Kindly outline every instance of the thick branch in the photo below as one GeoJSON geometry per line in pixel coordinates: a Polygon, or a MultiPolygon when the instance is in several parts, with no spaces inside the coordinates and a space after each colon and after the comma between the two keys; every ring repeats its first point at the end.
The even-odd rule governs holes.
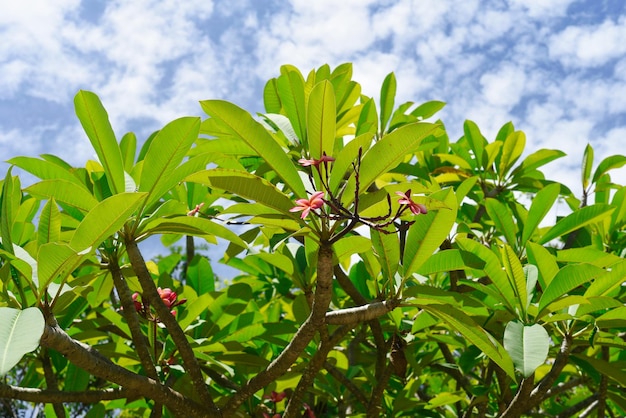
{"type": "Polygon", "coordinates": [[[127,398],[131,396],[135,393],[126,388],[121,388],[98,390],[81,391],[77,392],[73,391],[67,392],[56,390],[45,390],[19,387],[0,383],[0,398],[8,398],[37,403],[97,403],[101,401],[127,398]]]}
{"type": "Polygon", "coordinates": [[[572,338],[568,333],[563,340],[560,349],[550,370],[531,392],[528,405],[534,407],[543,401],[546,394],[558,377],[563,369],[567,364],[569,359],[572,343],[572,338]]]}
{"type": "Polygon", "coordinates": [[[332,295],[333,263],[333,253],[331,244],[322,241],[318,250],[317,281],[314,298],[310,315],[300,327],[290,342],[280,354],[268,365],[266,369],[255,376],[231,398],[223,409],[224,416],[231,416],[242,403],[256,392],[286,372],[290,366],[294,363],[318,331],[324,324],[326,312],[330,303],[332,295]]]}
{"type": "Polygon", "coordinates": [[[501,416],[503,418],[517,418],[521,417],[523,413],[529,409],[528,401],[531,392],[534,386],[534,374],[533,374],[527,378],[523,379],[514,398],[508,408],[504,412],[501,416]]]}
{"type": "Polygon", "coordinates": [[[123,314],[129,327],[136,350],[142,364],[148,376],[153,379],[158,380],[157,372],[150,351],[147,339],[141,330],[141,326],[138,315],[136,311],[131,292],[125,279],[122,274],[119,266],[117,260],[112,260],[109,266],[109,269],[113,278],[114,285],[119,296],[123,309],[123,314]]]}
{"type": "Polygon", "coordinates": [[[60,353],[72,363],[93,375],[127,388],[130,392],[153,399],[157,399],[169,408],[178,416],[197,417],[218,417],[218,415],[207,410],[193,401],[170,388],[162,385],[153,379],[135,374],[115,364],[92,347],[78,341],[74,340],[61,329],[53,318],[49,317],[40,344],[44,347],[52,348],[60,353]]]}
{"type": "Polygon", "coordinates": [[[580,411],[593,405],[597,402],[598,398],[598,394],[594,394],[586,398],[572,406],[564,410],[555,417],[558,418],[568,418],[573,416],[580,411]]]}
{"type": "Polygon", "coordinates": [[[208,391],[200,366],[190,345],[183,331],[168,307],[164,303],[160,297],[140,251],[135,240],[131,237],[126,237],[126,249],[133,269],[138,278],[143,291],[143,295],[155,309],[160,320],[165,325],[178,349],[183,361],[185,369],[190,375],[194,388],[202,403],[210,408],[216,416],[220,414],[212,399],[208,391]]]}
{"type": "Polygon", "coordinates": [[[326,314],[326,323],[335,325],[352,324],[369,321],[384,315],[396,308],[399,304],[399,300],[393,300],[375,302],[365,305],[333,311],[326,314]]]}
{"type": "Polygon", "coordinates": [[[336,330],[330,339],[323,339],[318,349],[304,371],[297,385],[290,398],[282,418],[294,418],[299,414],[305,393],[313,383],[318,373],[323,367],[329,353],[350,330],[351,326],[344,326],[336,330]]]}

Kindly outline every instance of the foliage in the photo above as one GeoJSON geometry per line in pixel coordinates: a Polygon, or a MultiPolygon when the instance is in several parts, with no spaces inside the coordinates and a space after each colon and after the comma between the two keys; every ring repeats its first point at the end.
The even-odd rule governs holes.
{"type": "Polygon", "coordinates": [[[266,113],[254,116],[231,103],[215,99],[200,102],[209,118],[182,117],[150,136],[140,149],[133,133],[116,138],[103,105],[93,92],[80,91],[75,98],[76,113],[99,159],[74,168],[54,155],[12,157],[8,163],[40,179],[26,188],[9,169],[2,184],[0,223],[0,371],[8,376],[0,386],[0,397],[45,404],[47,417],[80,410],[90,418],[114,415],[209,417],[252,416],[518,417],[524,415],[569,416],[594,409],[599,416],[626,414],[626,321],[625,308],[626,187],[611,182],[609,171],[626,164],[625,156],[610,156],[593,169],[593,149],[587,146],[582,168],[582,195],[579,200],[566,186],[545,178],[541,167],[565,155],[561,150],[525,151],[525,134],[507,122],[490,142],[475,123],[466,120],[462,137],[451,143],[442,121],[432,119],[444,102],[395,104],[396,80],[392,73],[385,79],[378,100],[363,95],[348,63],[333,69],[326,65],[305,75],[288,65],[266,84],[263,95],[266,113]],[[193,237],[226,247],[221,261],[241,272],[229,281],[219,277],[193,237]],[[145,260],[138,244],[154,235],[170,245],[183,241],[184,249],[153,260],[145,260]],[[570,212],[552,224],[546,216],[565,201],[570,212]]]}

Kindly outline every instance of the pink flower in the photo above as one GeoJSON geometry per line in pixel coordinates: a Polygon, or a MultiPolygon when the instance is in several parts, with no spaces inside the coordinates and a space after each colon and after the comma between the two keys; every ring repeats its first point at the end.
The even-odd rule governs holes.
{"type": "Polygon", "coordinates": [[[195,208],[188,212],[187,215],[188,216],[196,216],[200,211],[200,210],[204,204],[204,202],[201,203],[195,206],[195,208]]]}
{"type": "Polygon", "coordinates": [[[290,213],[291,212],[303,211],[301,217],[303,220],[309,213],[312,210],[318,209],[322,207],[324,203],[323,197],[325,192],[317,191],[308,199],[300,199],[296,200],[297,206],[290,209],[290,213]]]}
{"type": "MultiPolygon", "coordinates": [[[[159,287],[157,290],[161,299],[168,308],[172,308],[185,303],[186,299],[177,300],[177,293],[168,288],[162,289],[159,287]]],[[[172,311],[172,314],[175,315],[175,311],[172,311]]]]}
{"type": "Polygon", "coordinates": [[[411,212],[416,215],[422,214],[426,214],[428,211],[425,205],[418,203],[414,202],[411,198],[411,191],[410,189],[405,193],[398,191],[395,193],[400,196],[399,203],[404,205],[408,205],[411,212]]]}
{"type": "Polygon", "coordinates": [[[286,392],[284,391],[280,392],[272,391],[270,395],[264,395],[263,398],[268,399],[275,403],[277,403],[283,400],[286,396],[286,392]]]}
{"type": "Polygon", "coordinates": [[[299,159],[298,162],[299,163],[303,166],[318,166],[322,163],[326,163],[335,161],[335,158],[328,156],[325,153],[321,158],[317,160],[315,159],[299,159]]]}
{"type": "Polygon", "coordinates": [[[139,295],[136,291],[134,294],[133,292],[132,298],[135,308],[137,312],[143,312],[144,308],[142,303],[138,300],[139,295]]]}

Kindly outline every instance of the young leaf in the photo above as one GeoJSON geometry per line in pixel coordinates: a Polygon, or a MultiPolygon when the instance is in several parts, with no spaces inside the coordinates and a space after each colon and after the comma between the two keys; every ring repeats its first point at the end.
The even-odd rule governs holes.
{"type": "Polygon", "coordinates": [[[310,158],[315,159],[320,159],[324,152],[329,156],[333,155],[335,137],[336,123],[336,111],[335,96],[332,84],[328,81],[324,81],[317,84],[310,93],[307,111],[307,134],[309,145],[310,158]]]}
{"type": "Polygon", "coordinates": [[[410,112],[410,114],[416,117],[420,120],[428,119],[444,107],[446,104],[445,102],[437,101],[429,101],[420,105],[410,112]]]}
{"type": "Polygon", "coordinates": [[[396,233],[383,233],[376,229],[371,229],[371,242],[381,266],[385,279],[389,279],[393,278],[398,269],[400,257],[399,250],[399,240],[396,233]]]}
{"type": "Polygon", "coordinates": [[[526,326],[522,323],[518,321],[510,321],[505,328],[503,343],[504,347],[511,357],[516,368],[526,378],[532,375],[536,369],[546,361],[551,341],[547,332],[541,325],[537,324],[526,326]]]}
{"type": "Polygon", "coordinates": [[[523,227],[521,242],[523,247],[537,229],[540,223],[552,207],[558,196],[560,189],[560,185],[555,183],[547,186],[540,190],[535,196],[531,204],[528,215],[523,227]]]}
{"type": "Polygon", "coordinates": [[[517,256],[511,246],[505,244],[501,251],[502,264],[503,264],[511,286],[514,290],[518,302],[516,305],[517,310],[521,316],[521,319],[525,319],[526,315],[527,300],[528,296],[527,291],[526,277],[521,264],[517,256]]]}
{"type": "Polygon", "coordinates": [[[513,220],[513,215],[510,210],[509,207],[495,199],[491,198],[487,198],[484,202],[488,215],[494,223],[498,231],[502,233],[508,244],[514,248],[518,246],[516,230],[516,226],[513,220]]]}
{"type": "Polygon", "coordinates": [[[463,127],[464,131],[465,138],[474,154],[477,164],[486,168],[483,163],[483,155],[484,149],[487,144],[486,140],[480,131],[477,125],[472,121],[466,120],[463,127]]]}
{"type": "Polygon", "coordinates": [[[54,198],[50,198],[42,210],[40,216],[38,231],[38,244],[41,245],[51,242],[55,242],[60,240],[61,232],[61,215],[54,198]]]}
{"type": "Polygon", "coordinates": [[[265,109],[267,113],[271,113],[276,114],[280,113],[282,106],[280,98],[278,92],[277,84],[277,80],[274,78],[269,80],[266,84],[264,88],[263,95],[263,100],[265,109]]]}
{"type": "Polygon", "coordinates": [[[43,335],[45,323],[43,315],[39,309],[33,307],[22,310],[15,309],[7,307],[0,307],[0,376],[6,375],[20,360],[25,354],[35,350],[39,345],[40,338],[43,335]]]}
{"type": "Polygon", "coordinates": [[[594,153],[593,149],[590,144],[587,144],[584,152],[582,164],[582,185],[584,190],[586,190],[589,184],[590,177],[591,173],[591,169],[593,164],[594,153]]]}
{"type": "Polygon", "coordinates": [[[526,248],[528,259],[530,264],[537,266],[539,275],[538,280],[542,288],[545,289],[551,282],[556,274],[558,273],[559,269],[556,259],[547,249],[542,246],[532,242],[529,242],[526,248]]]}
{"type": "Polygon", "coordinates": [[[396,80],[394,72],[388,74],[384,80],[381,90],[380,103],[381,112],[380,113],[380,131],[383,132],[386,128],[393,111],[394,104],[396,92],[396,80]]]}
{"type": "Polygon", "coordinates": [[[609,171],[613,169],[620,168],[626,164],[626,156],[620,155],[613,155],[604,159],[597,167],[593,177],[592,182],[595,183],[605,174],[609,171]]]}
{"type": "Polygon", "coordinates": [[[172,174],[181,162],[198,136],[200,119],[195,117],[185,117],[170,122],[154,137],[144,158],[143,168],[138,190],[149,194],[145,206],[149,206],[156,201],[175,184],[182,180],[182,178],[173,178],[172,174]]]}
{"type": "Polygon", "coordinates": [[[276,85],[283,109],[286,115],[289,119],[302,144],[306,146],[307,142],[306,129],[306,107],[304,81],[301,73],[293,67],[286,66],[281,67],[281,76],[278,77],[276,85]]]}
{"type": "Polygon", "coordinates": [[[75,97],[74,101],[75,107],[75,111],[105,171],[111,190],[115,193],[119,193],[124,192],[124,167],[122,159],[122,155],[108,118],[108,115],[98,97],[92,92],[80,90],[75,97]]]}
{"type": "Polygon", "coordinates": [[[121,193],[110,197],[101,202],[88,212],[76,229],[72,238],[69,244],[71,248],[80,252],[89,248],[96,246],[119,230],[133,213],[146,198],[147,193],[121,193]]]}
{"type": "Polygon", "coordinates": [[[526,141],[526,138],[524,133],[519,130],[508,135],[504,141],[500,160],[498,168],[498,174],[500,178],[504,178],[521,155],[524,149],[526,141]]]}
{"type": "Polygon", "coordinates": [[[124,168],[127,173],[131,172],[135,161],[135,156],[137,149],[137,140],[135,134],[130,132],[123,136],[120,142],[120,150],[122,154],[123,164],[124,162],[124,168]]]}

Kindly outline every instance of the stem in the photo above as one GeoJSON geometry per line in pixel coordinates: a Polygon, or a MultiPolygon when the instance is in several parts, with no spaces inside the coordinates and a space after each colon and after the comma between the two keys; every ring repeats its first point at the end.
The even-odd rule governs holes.
{"type": "MultiPolygon", "coordinates": [[[[48,353],[48,349],[44,348],[42,350],[42,361],[46,383],[46,385],[49,390],[58,391],[58,385],[56,377],[54,374],[48,353]]],[[[62,404],[58,400],[51,402],[55,413],[59,418],[66,417],[65,409],[62,404]]]]}
{"type": "Polygon", "coordinates": [[[270,363],[265,370],[261,372],[248,381],[246,385],[236,392],[223,408],[223,416],[231,416],[242,403],[256,392],[286,372],[297,359],[325,322],[325,316],[332,297],[333,255],[332,245],[327,241],[322,241],[318,250],[317,277],[317,283],[311,311],[308,317],[279,356],[270,363]]]}
{"type": "Polygon", "coordinates": [[[93,375],[125,387],[130,393],[158,400],[171,409],[174,414],[180,416],[204,418],[204,417],[219,418],[219,414],[202,406],[170,388],[161,384],[153,379],[135,374],[124,368],[117,365],[90,346],[73,339],[60,328],[53,317],[49,316],[40,343],[44,347],[52,348],[60,353],[72,363],[93,375]]]}
{"type": "Polygon", "coordinates": [[[190,375],[194,388],[202,403],[210,408],[215,415],[219,415],[219,412],[210,395],[204,380],[200,366],[188,341],[183,331],[175,318],[159,296],[156,285],[155,285],[135,240],[131,237],[126,236],[126,249],[133,269],[138,278],[143,291],[143,295],[155,309],[159,318],[167,328],[182,358],[185,369],[190,375]]]}
{"type": "Polygon", "coordinates": [[[326,323],[336,325],[345,324],[356,324],[360,322],[365,322],[382,316],[393,310],[400,304],[399,300],[394,299],[380,302],[374,302],[369,304],[351,308],[347,308],[329,312],[326,315],[326,323]]]}
{"type": "Polygon", "coordinates": [[[101,401],[127,398],[132,397],[136,393],[126,388],[120,388],[99,390],[77,391],[70,391],[68,392],[56,390],[47,390],[19,387],[0,383],[0,398],[7,398],[36,403],[97,403],[101,401]]]}

